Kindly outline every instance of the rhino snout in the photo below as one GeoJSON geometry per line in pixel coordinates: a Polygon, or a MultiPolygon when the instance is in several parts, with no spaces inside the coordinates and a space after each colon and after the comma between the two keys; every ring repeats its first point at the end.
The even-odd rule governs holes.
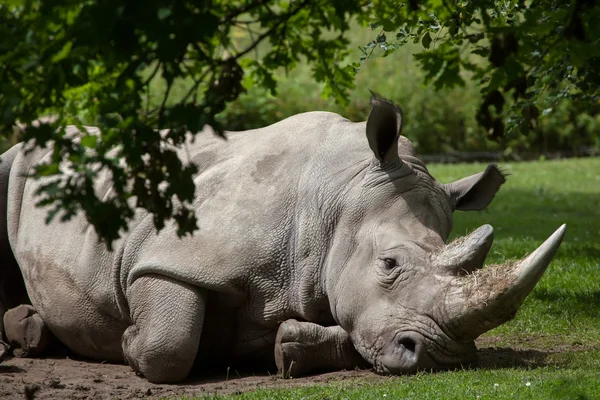
{"type": "Polygon", "coordinates": [[[432,363],[426,352],[421,339],[414,333],[401,332],[396,335],[388,344],[383,347],[380,359],[380,364],[384,372],[389,374],[396,375],[413,373],[421,369],[427,369],[432,367],[432,363]]]}

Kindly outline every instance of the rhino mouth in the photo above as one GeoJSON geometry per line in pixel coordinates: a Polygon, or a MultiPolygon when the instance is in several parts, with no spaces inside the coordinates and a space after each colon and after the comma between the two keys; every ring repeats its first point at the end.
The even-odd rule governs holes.
{"type": "MultiPolygon", "coordinates": [[[[398,332],[393,339],[383,346],[374,364],[374,368],[378,373],[388,375],[399,375],[410,374],[420,371],[430,371],[454,369],[463,366],[471,365],[477,361],[476,350],[474,343],[459,343],[446,338],[442,340],[444,344],[436,343],[418,332],[398,332]]],[[[441,333],[438,338],[445,336],[441,333]]]]}
{"type": "Polygon", "coordinates": [[[383,373],[390,374],[403,374],[416,372],[422,364],[429,364],[429,358],[425,350],[420,336],[412,332],[398,332],[382,349],[378,358],[379,366],[383,373]]]}

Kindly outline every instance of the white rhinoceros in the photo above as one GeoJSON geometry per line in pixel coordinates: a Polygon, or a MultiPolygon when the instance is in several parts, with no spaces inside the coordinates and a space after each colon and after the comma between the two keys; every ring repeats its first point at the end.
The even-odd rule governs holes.
{"type": "MultiPolygon", "coordinates": [[[[432,177],[401,132],[402,113],[395,104],[375,95],[371,100],[372,109],[367,122],[355,123],[329,112],[307,112],[258,130],[228,133],[228,141],[204,133],[180,155],[200,165],[194,205],[200,228],[192,237],[178,238],[173,224],[156,234],[152,216],[142,210],[111,252],[106,249],[82,214],[66,222],[44,223],[47,211],[33,206],[40,181],[26,177],[32,166],[50,157],[49,149],[25,153],[19,144],[4,154],[0,175],[0,206],[4,223],[0,228],[1,274],[14,276],[18,263],[32,305],[5,313],[5,332],[18,332],[12,342],[33,348],[41,343],[46,327],[73,352],[95,359],[126,362],[153,383],[184,380],[194,364],[237,366],[275,363],[282,373],[295,376],[317,369],[341,369],[369,363],[379,373],[400,374],[467,364],[476,359],[475,337],[510,319],[542,275],[564,236],[564,225],[531,255],[518,262],[481,269],[492,242],[493,230],[488,224],[452,244],[444,244],[451,230],[453,210],[481,210],[487,206],[506,179],[494,164],[482,173],[443,185],[432,177]]],[[[108,182],[96,182],[100,197],[111,190],[108,182]]],[[[11,302],[5,288],[4,306],[11,302]]]]}

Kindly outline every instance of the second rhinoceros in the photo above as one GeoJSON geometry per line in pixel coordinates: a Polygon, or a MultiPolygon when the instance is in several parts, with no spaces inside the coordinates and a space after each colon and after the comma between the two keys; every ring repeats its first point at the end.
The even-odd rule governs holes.
{"type": "MultiPolygon", "coordinates": [[[[512,318],[520,305],[541,277],[564,236],[564,225],[544,243],[523,261],[481,268],[492,243],[493,229],[487,225],[448,245],[453,210],[481,210],[488,205],[506,178],[494,164],[483,172],[445,185],[436,181],[417,157],[410,142],[400,134],[404,118],[398,105],[374,95],[368,122],[355,123],[327,111],[300,114],[259,130],[229,133],[227,142],[208,134],[201,135],[180,156],[199,165],[194,206],[201,227],[192,237],[178,238],[173,224],[156,233],[151,215],[140,209],[126,234],[108,252],[82,214],[66,222],[45,224],[46,210],[35,207],[35,194],[42,181],[27,177],[33,165],[46,161],[52,152],[46,148],[26,153],[20,144],[3,155],[0,174],[1,244],[8,252],[2,253],[1,273],[7,276],[20,269],[32,305],[18,318],[5,318],[6,331],[23,330],[25,346],[38,345],[46,327],[65,345],[78,354],[100,360],[126,361],[151,382],[173,382],[185,379],[194,364],[223,365],[276,365],[284,374],[296,376],[317,369],[344,369],[368,363],[379,373],[396,374],[470,364],[476,357],[474,338],[512,318]]],[[[96,190],[101,198],[111,190],[109,181],[97,183],[96,190]]]]}

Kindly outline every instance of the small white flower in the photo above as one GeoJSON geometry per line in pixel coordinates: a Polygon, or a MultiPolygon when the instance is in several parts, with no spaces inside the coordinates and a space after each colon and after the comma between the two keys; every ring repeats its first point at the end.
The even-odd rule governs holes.
{"type": "Polygon", "coordinates": [[[496,388],[500,387],[499,386],[499,384],[498,383],[494,383],[493,387],[496,388]]]}
{"type": "Polygon", "coordinates": [[[383,397],[386,397],[387,395],[388,394],[383,394],[383,397]]]}
{"type": "Polygon", "coordinates": [[[524,384],[528,387],[531,386],[531,382],[527,381],[529,382],[527,382],[524,384]]]}

